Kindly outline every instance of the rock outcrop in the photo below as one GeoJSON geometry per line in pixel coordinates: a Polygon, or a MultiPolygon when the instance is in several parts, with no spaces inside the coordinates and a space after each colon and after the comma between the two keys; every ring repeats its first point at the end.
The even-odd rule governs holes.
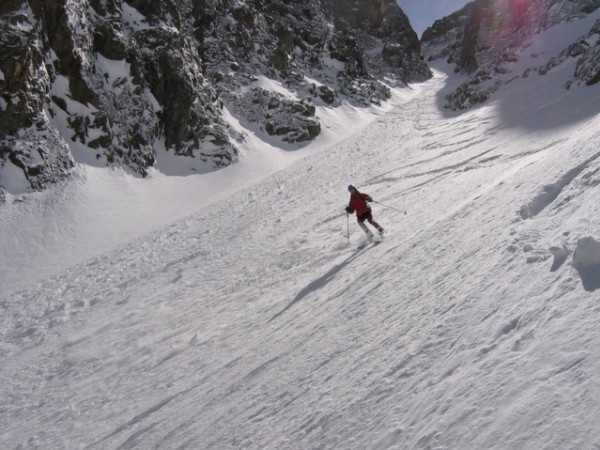
{"type": "Polygon", "coordinates": [[[421,56],[419,40],[394,0],[354,0],[346,3],[329,0],[154,0],[5,0],[0,7],[0,153],[0,188],[42,189],[68,176],[77,162],[106,166],[116,165],[144,177],[156,163],[158,150],[204,162],[208,171],[236,162],[241,135],[235,132],[226,119],[225,109],[241,122],[284,143],[296,143],[315,139],[322,127],[314,105],[338,106],[345,100],[361,105],[378,104],[390,96],[386,83],[404,84],[432,76],[421,56]],[[275,83],[282,89],[270,88],[275,83]]]}
{"type": "Polygon", "coordinates": [[[551,59],[532,66],[519,73],[512,73],[508,66],[518,61],[528,41],[534,36],[562,22],[579,19],[596,12],[600,6],[600,0],[475,0],[459,11],[436,22],[424,32],[421,41],[424,56],[428,62],[442,59],[455,67],[455,71],[466,75],[466,81],[447,96],[447,107],[453,109],[464,109],[485,102],[508,80],[515,77],[528,77],[533,71],[543,75],[571,58],[578,58],[577,69],[565,83],[566,89],[575,84],[591,85],[600,81],[600,19],[589,31],[585,30],[579,38],[562,51],[561,55],[551,59]]]}

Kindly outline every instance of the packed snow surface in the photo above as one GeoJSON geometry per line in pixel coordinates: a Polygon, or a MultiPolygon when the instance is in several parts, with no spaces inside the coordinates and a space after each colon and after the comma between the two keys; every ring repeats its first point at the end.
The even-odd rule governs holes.
{"type": "Polygon", "coordinates": [[[584,449],[600,447],[600,201],[600,86],[564,90],[558,77],[531,77],[508,84],[499,99],[467,112],[450,113],[441,109],[445,93],[459,82],[439,69],[432,81],[399,91],[386,107],[369,111],[321,109],[331,126],[313,145],[293,151],[276,150],[249,133],[242,163],[207,175],[175,176],[157,172],[144,181],[119,172],[81,166],[78,178],[53,191],[9,200],[0,213],[0,448],[179,449],[425,449],[584,449]],[[374,218],[387,230],[384,238],[370,245],[354,219],[344,213],[350,182],[373,197],[374,218]]]}

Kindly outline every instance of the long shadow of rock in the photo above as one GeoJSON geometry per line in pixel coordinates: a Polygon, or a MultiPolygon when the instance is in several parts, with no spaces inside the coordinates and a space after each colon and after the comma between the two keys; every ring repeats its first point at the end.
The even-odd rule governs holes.
{"type": "Polygon", "coordinates": [[[281,311],[273,316],[269,321],[270,322],[276,319],[283,314],[297,303],[299,302],[309,294],[319,289],[329,283],[337,273],[338,273],[351,263],[360,254],[362,249],[359,248],[351,255],[347,259],[333,267],[323,275],[317,279],[311,282],[299,292],[291,302],[281,311]]]}
{"type": "Polygon", "coordinates": [[[578,272],[581,278],[584,289],[590,292],[600,288],[600,243],[591,237],[579,238],[573,258],[573,266],[578,272]]]}

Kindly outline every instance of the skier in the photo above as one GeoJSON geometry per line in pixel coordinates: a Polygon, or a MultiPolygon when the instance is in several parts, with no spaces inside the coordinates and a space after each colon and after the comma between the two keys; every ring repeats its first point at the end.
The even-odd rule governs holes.
{"type": "Polygon", "coordinates": [[[349,214],[356,212],[358,224],[366,233],[369,240],[372,240],[373,234],[369,229],[364,222],[367,221],[379,231],[380,236],[383,236],[384,230],[373,218],[371,209],[368,203],[373,201],[372,197],[367,194],[359,192],[354,185],[349,185],[348,190],[351,194],[350,200],[345,212],[349,214]]]}

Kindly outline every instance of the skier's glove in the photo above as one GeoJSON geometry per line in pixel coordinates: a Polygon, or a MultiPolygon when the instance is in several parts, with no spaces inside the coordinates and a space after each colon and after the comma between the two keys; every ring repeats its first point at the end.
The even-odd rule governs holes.
{"type": "Polygon", "coordinates": [[[373,198],[370,196],[369,195],[366,199],[367,202],[373,202],[373,198]]]}
{"type": "Polygon", "coordinates": [[[348,205],[345,209],[348,214],[352,214],[354,211],[354,209],[349,206],[348,205]]]}

